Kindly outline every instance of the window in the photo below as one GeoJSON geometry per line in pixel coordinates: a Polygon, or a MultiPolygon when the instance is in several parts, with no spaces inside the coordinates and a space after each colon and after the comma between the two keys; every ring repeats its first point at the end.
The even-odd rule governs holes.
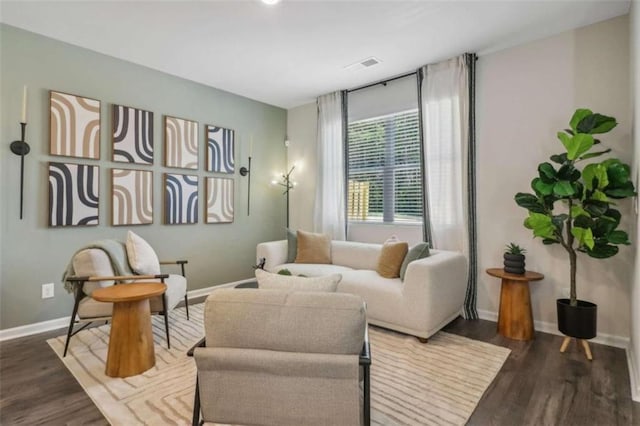
{"type": "Polygon", "coordinates": [[[348,221],[356,221],[390,223],[422,223],[422,189],[418,108],[398,112],[349,122],[347,143],[348,147],[348,221]]]}

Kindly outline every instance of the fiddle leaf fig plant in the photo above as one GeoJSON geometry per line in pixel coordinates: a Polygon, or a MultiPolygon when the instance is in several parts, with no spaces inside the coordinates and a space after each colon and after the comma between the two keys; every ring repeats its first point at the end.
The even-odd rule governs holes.
{"type": "Polygon", "coordinates": [[[550,156],[550,161],[537,165],[538,176],[531,181],[532,193],[516,193],[515,200],[518,205],[528,210],[529,214],[523,225],[532,231],[534,236],[542,239],[543,244],[559,244],[568,252],[570,264],[570,305],[577,306],[576,283],[577,253],[582,252],[593,258],[608,258],[617,254],[620,246],[630,244],[627,232],[618,229],[622,214],[616,209],[618,200],[636,195],[634,186],[630,179],[630,166],[613,157],[594,163],[593,159],[609,153],[612,149],[597,149],[601,142],[595,135],[607,133],[617,125],[615,118],[592,112],[588,109],[577,109],[570,121],[570,128],[556,134],[566,152],[550,156]]]}

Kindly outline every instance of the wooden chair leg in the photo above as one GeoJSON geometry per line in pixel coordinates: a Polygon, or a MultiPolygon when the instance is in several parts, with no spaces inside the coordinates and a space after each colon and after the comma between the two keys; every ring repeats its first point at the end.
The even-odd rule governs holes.
{"type": "Polygon", "coordinates": [[[585,351],[585,354],[588,360],[591,361],[593,360],[592,354],[587,340],[581,339],[581,342],[583,347],[585,351]]]}
{"type": "Polygon", "coordinates": [[[184,298],[187,320],[190,320],[189,313],[189,307],[188,298],[186,294],[185,294],[184,298]]]}
{"type": "Polygon", "coordinates": [[[560,352],[563,353],[565,352],[570,342],[571,338],[566,336],[564,339],[560,349],[560,352]]]}

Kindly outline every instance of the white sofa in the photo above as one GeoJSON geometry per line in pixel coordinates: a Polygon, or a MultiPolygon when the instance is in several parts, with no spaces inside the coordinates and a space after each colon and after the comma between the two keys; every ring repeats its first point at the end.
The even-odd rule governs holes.
{"type": "Polygon", "coordinates": [[[369,323],[426,339],[434,334],[461,313],[465,296],[467,281],[467,260],[460,252],[432,250],[430,256],[410,263],[407,268],[404,280],[384,278],[375,272],[382,245],[344,241],[331,241],[332,264],[309,264],[287,263],[287,240],[258,243],[257,250],[257,259],[266,258],[265,269],[271,272],[287,269],[294,275],[318,276],[336,273],[343,275],[336,291],[360,295],[367,302],[367,315],[369,323]]]}

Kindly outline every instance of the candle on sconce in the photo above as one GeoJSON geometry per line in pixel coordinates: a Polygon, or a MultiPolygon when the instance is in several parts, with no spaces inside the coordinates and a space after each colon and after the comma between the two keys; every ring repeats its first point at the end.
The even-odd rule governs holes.
{"type": "Polygon", "coordinates": [[[23,95],[22,108],[21,123],[26,123],[27,101],[27,87],[25,84],[23,87],[23,95]]]}
{"type": "Polygon", "coordinates": [[[253,134],[251,134],[250,138],[250,142],[249,157],[252,157],[253,149],[253,145],[254,141],[253,138],[253,134]]]}

